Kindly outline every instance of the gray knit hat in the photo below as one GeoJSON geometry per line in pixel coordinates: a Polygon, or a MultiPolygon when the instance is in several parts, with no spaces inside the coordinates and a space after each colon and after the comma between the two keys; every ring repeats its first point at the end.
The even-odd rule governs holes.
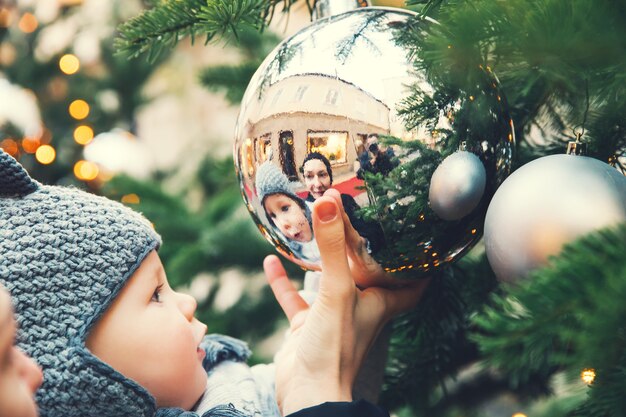
{"type": "Polygon", "coordinates": [[[36,395],[42,417],[128,416],[132,417],[153,416],[156,410],[155,400],[147,391],[95,357],[85,347],[86,338],[91,327],[95,324],[148,253],[160,246],[160,238],[145,218],[121,204],[71,188],[42,185],[31,179],[26,172],[12,157],[0,150],[0,282],[8,288],[14,301],[19,328],[19,346],[38,362],[44,373],[44,383],[36,395]]]}
{"type": "MultiPolygon", "coordinates": [[[[298,184],[290,182],[286,175],[274,164],[270,161],[266,161],[258,167],[256,175],[256,191],[262,207],[266,197],[273,194],[283,194],[288,196],[298,203],[305,212],[305,216],[311,224],[311,212],[305,201],[296,194],[294,190],[298,184]]],[[[272,220],[268,218],[269,222],[273,224],[272,220]]]]}

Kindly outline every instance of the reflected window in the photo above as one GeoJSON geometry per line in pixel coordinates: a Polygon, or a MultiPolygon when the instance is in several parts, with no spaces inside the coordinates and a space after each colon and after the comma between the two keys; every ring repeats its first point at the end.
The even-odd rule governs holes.
{"type": "Polygon", "coordinates": [[[290,131],[281,131],[279,134],[279,138],[280,164],[284,173],[288,176],[290,180],[296,180],[298,179],[294,155],[294,148],[293,131],[289,130],[290,131]]]}
{"type": "Polygon", "coordinates": [[[272,106],[275,106],[278,102],[282,94],[283,90],[284,89],[279,89],[274,96],[272,102],[272,106]]]}
{"type": "Polygon", "coordinates": [[[272,157],[271,134],[269,133],[259,137],[256,145],[257,153],[257,160],[259,164],[260,164],[268,160],[272,160],[272,157]]]}
{"type": "Polygon", "coordinates": [[[326,96],[325,103],[331,105],[336,105],[338,100],[339,94],[338,90],[333,89],[329,89],[326,96]]]}
{"type": "Polygon", "coordinates": [[[251,139],[247,138],[244,145],[243,149],[246,173],[250,179],[254,174],[255,170],[254,165],[254,160],[253,143],[251,139]]]}
{"type": "Polygon", "coordinates": [[[299,102],[303,100],[304,95],[308,89],[308,86],[306,85],[301,85],[303,86],[299,86],[294,96],[294,100],[295,102],[299,102]]]}
{"type": "Polygon", "coordinates": [[[347,164],[347,144],[348,132],[344,131],[308,131],[307,136],[308,152],[318,152],[326,156],[331,163],[331,165],[347,164]]]}

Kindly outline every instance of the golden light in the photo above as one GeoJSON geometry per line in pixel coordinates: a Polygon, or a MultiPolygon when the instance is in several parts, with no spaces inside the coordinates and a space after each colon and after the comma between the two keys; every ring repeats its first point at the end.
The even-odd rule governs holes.
{"type": "Polygon", "coordinates": [[[471,234],[476,234],[477,230],[477,228],[476,230],[475,228],[471,230],[471,234]]]}
{"type": "Polygon", "coordinates": [[[9,138],[2,140],[0,143],[0,148],[2,148],[5,152],[14,157],[16,157],[19,151],[19,149],[18,145],[16,141],[10,138],[9,138]]]}
{"type": "Polygon", "coordinates": [[[9,9],[7,8],[0,8],[0,27],[4,27],[6,28],[10,26],[11,24],[11,14],[9,9]]]}
{"type": "Polygon", "coordinates": [[[74,74],[78,71],[80,67],[80,63],[78,59],[75,55],[71,54],[66,54],[61,57],[59,61],[59,67],[64,74],[70,75],[74,74]]]}
{"type": "Polygon", "coordinates": [[[94,180],[98,176],[99,170],[98,166],[94,163],[83,160],[79,160],[74,166],[74,173],[77,178],[81,180],[88,181],[94,180]]]}
{"type": "Polygon", "coordinates": [[[38,26],[38,22],[36,17],[32,14],[27,12],[22,16],[18,24],[19,29],[25,33],[31,33],[36,30],[38,26]]]}
{"type": "Polygon", "coordinates": [[[94,133],[93,129],[89,126],[85,125],[79,125],[74,131],[73,135],[75,142],[81,145],[87,145],[92,141],[94,137],[94,133]]]}
{"type": "Polygon", "coordinates": [[[527,417],[526,414],[520,413],[519,412],[512,415],[514,416],[511,417],[527,417]]]}
{"type": "Polygon", "coordinates": [[[474,96],[472,95],[470,95],[469,98],[470,101],[474,101],[474,96]]]}
{"type": "Polygon", "coordinates": [[[29,137],[25,137],[22,141],[22,147],[26,153],[34,154],[37,150],[41,144],[39,138],[29,137]]]}
{"type": "Polygon", "coordinates": [[[51,163],[55,160],[56,156],[56,151],[52,146],[48,145],[41,145],[37,150],[35,156],[38,162],[42,164],[47,165],[51,163]]]}
{"type": "Polygon", "coordinates": [[[69,112],[72,117],[78,120],[84,119],[89,115],[90,109],[88,103],[83,100],[79,99],[72,102],[69,107],[69,112]]]}
{"type": "Polygon", "coordinates": [[[591,385],[594,381],[596,376],[595,370],[591,369],[584,369],[581,373],[581,378],[587,385],[591,385]]]}
{"type": "Polygon", "coordinates": [[[138,195],[134,193],[130,193],[132,194],[127,194],[123,196],[122,195],[121,201],[122,203],[129,204],[138,204],[140,203],[140,199],[138,195]]]}

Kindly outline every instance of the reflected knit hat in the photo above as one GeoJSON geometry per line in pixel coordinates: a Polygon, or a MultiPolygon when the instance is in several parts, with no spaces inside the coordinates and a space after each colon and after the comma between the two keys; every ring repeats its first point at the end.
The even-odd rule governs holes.
{"type": "Polygon", "coordinates": [[[42,417],[124,417],[153,416],[156,410],[155,400],[145,389],[122,375],[91,354],[84,345],[91,327],[97,322],[129,278],[149,253],[160,246],[160,238],[148,221],[139,214],[119,203],[72,188],[42,185],[31,179],[16,160],[0,149],[0,281],[11,293],[19,326],[19,347],[36,360],[43,370],[45,380],[36,395],[42,417]]]}
{"type": "MultiPolygon", "coordinates": [[[[286,175],[274,164],[269,160],[259,166],[256,175],[256,191],[261,204],[264,207],[265,198],[273,194],[283,194],[289,197],[293,200],[304,210],[307,219],[311,224],[311,212],[305,201],[296,194],[294,190],[298,183],[294,183],[290,182],[286,175]]],[[[273,224],[271,218],[267,219],[273,224]]]]}

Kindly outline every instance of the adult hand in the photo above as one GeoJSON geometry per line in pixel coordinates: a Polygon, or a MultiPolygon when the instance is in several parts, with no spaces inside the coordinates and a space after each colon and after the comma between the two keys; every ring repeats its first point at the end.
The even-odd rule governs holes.
{"type": "Polygon", "coordinates": [[[340,192],[334,189],[329,189],[323,195],[333,198],[337,204],[344,224],[344,228],[346,247],[346,251],[352,276],[356,284],[361,288],[365,288],[373,286],[388,287],[395,287],[407,285],[397,279],[392,277],[384,271],[380,264],[368,253],[366,241],[353,227],[349,218],[344,209],[340,192]]]}
{"type": "Polygon", "coordinates": [[[390,289],[372,287],[361,290],[356,287],[348,263],[346,247],[346,235],[341,207],[332,197],[324,196],[316,200],[313,209],[313,228],[321,254],[322,272],[318,296],[311,307],[302,299],[289,279],[279,259],[273,255],[266,258],[264,264],[265,273],[276,298],[290,321],[290,334],[275,358],[276,372],[276,395],[281,412],[286,415],[304,408],[330,401],[352,401],[352,385],[365,355],[385,323],[394,315],[408,310],[414,306],[425,288],[426,282],[422,281],[411,287],[390,289]]]}

